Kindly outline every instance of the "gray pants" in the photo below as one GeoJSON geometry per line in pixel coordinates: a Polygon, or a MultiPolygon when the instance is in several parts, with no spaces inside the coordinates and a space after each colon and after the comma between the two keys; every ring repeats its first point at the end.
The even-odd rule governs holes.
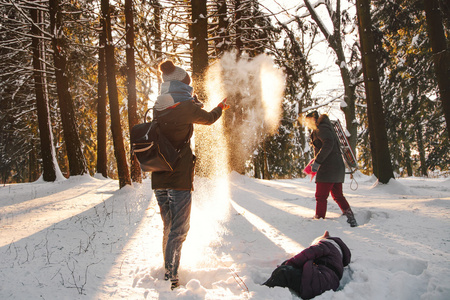
{"type": "Polygon", "coordinates": [[[159,190],[155,190],[155,195],[159,205],[164,228],[163,244],[164,264],[166,272],[172,281],[178,279],[178,269],[180,261],[181,251],[182,245],[185,240],[190,227],[190,217],[192,196],[190,190],[157,189],[159,190]]]}

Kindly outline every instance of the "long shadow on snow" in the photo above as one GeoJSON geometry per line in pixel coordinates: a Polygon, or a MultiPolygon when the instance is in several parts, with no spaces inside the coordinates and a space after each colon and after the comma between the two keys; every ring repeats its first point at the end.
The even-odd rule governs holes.
{"type": "MultiPolygon", "coordinates": [[[[245,209],[258,216],[268,223],[293,240],[303,245],[307,245],[318,236],[323,234],[323,226],[317,226],[319,222],[323,222],[323,220],[312,220],[315,210],[315,202],[314,198],[306,197],[293,193],[288,193],[266,185],[257,181],[252,181],[251,187],[247,188],[243,185],[232,183],[230,188],[232,200],[245,209]],[[282,199],[294,199],[298,199],[294,201],[291,200],[287,201],[282,199]]],[[[325,221],[335,228],[341,225],[344,221],[331,218],[325,221]]],[[[332,215],[330,211],[329,215],[332,215]]]]}
{"type": "MultiPolygon", "coordinates": [[[[2,198],[0,202],[0,207],[15,205],[39,198],[66,191],[74,188],[74,184],[89,184],[90,181],[95,180],[99,180],[88,176],[87,174],[82,176],[75,176],[63,181],[49,182],[40,182],[26,183],[14,185],[2,186],[0,188],[0,195],[2,198]]],[[[105,183],[96,188],[100,189],[112,183],[110,180],[105,180],[105,183]]],[[[77,197],[85,193],[83,192],[73,197],[77,197]]],[[[51,205],[53,202],[49,202],[51,205]]]]}
{"type": "MultiPolygon", "coordinates": [[[[26,266],[27,264],[40,265],[39,283],[47,287],[50,295],[52,289],[67,288],[67,293],[74,295],[95,292],[122,254],[122,250],[133,236],[140,224],[150,203],[152,192],[149,184],[145,183],[133,188],[129,187],[119,190],[99,204],[88,210],[59,222],[41,231],[13,243],[0,248],[0,264],[11,266],[11,270],[25,273],[15,275],[25,279],[26,268],[13,266],[26,266]],[[87,282],[84,282],[87,275],[87,282]],[[38,260],[37,264],[34,260],[38,260]]],[[[45,288],[41,294],[45,296],[45,288]]],[[[11,281],[16,277],[12,276],[11,281]]],[[[28,283],[24,282],[24,287],[28,283]]]]}

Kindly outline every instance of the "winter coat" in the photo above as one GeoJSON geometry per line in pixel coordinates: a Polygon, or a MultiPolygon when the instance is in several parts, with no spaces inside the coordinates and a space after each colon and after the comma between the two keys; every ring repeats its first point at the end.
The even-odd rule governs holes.
{"type": "Polygon", "coordinates": [[[185,93],[185,97],[173,96],[172,99],[176,105],[166,108],[166,103],[162,107],[165,109],[161,109],[161,102],[167,103],[168,95],[163,95],[159,96],[155,104],[154,115],[160,125],[161,131],[175,147],[180,150],[180,158],[177,162],[173,171],[161,172],[152,172],[152,189],[193,190],[193,183],[195,159],[191,149],[189,141],[192,136],[194,123],[208,125],[212,124],[222,115],[222,110],[219,106],[208,112],[202,109],[199,105],[195,103],[192,97],[185,93]]]}
{"type": "Polygon", "coordinates": [[[320,166],[316,175],[316,182],[339,183],[343,183],[345,176],[345,165],[341,154],[338,140],[332,125],[327,115],[323,114],[319,118],[317,122],[317,129],[314,130],[311,135],[311,142],[314,148],[315,162],[321,165],[320,166]]]}
{"type": "Polygon", "coordinates": [[[312,245],[284,263],[286,265],[301,269],[302,273],[301,282],[298,283],[302,286],[295,290],[300,290],[299,296],[303,299],[309,299],[321,294],[328,290],[332,290],[336,291],[339,286],[340,280],[343,275],[343,268],[349,264],[351,259],[351,253],[349,249],[341,239],[336,237],[329,237],[319,240],[318,243],[312,245]]]}

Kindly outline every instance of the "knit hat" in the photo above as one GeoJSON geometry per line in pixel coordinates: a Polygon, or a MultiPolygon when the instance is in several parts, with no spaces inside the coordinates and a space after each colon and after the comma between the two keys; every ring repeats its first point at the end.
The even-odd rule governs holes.
{"type": "Polygon", "coordinates": [[[173,62],[169,60],[167,60],[162,63],[161,63],[159,67],[162,73],[162,78],[164,82],[172,81],[174,80],[183,81],[186,77],[188,75],[186,71],[183,69],[177,66],[175,66],[173,62]]]}

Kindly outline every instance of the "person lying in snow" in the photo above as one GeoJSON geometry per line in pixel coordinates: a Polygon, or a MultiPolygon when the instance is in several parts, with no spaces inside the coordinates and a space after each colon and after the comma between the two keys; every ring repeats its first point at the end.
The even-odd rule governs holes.
{"type": "Polygon", "coordinates": [[[287,287],[303,299],[310,299],[323,293],[328,290],[337,290],[343,275],[343,269],[350,263],[351,257],[351,252],[344,242],[340,238],[334,237],[330,237],[329,232],[325,231],[324,235],[317,238],[312,242],[311,246],[305,249],[295,256],[284,262],[273,271],[271,277],[262,284],[271,287],[287,287]]]}

